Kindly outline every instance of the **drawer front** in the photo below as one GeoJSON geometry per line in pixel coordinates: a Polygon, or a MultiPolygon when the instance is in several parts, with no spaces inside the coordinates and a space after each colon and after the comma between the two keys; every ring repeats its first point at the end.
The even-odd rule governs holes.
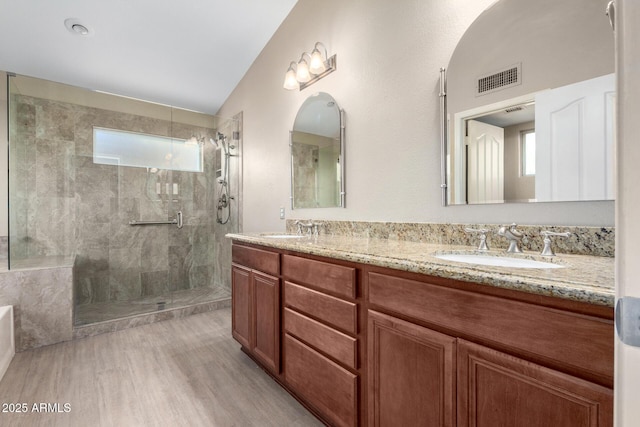
{"type": "Polygon", "coordinates": [[[285,331],[313,347],[323,352],[348,367],[353,369],[357,369],[357,340],[351,337],[310,318],[289,309],[285,307],[284,314],[284,321],[285,331]]]}
{"type": "Polygon", "coordinates": [[[292,281],[308,285],[346,297],[351,298],[356,298],[356,272],[355,268],[347,267],[319,261],[288,255],[283,255],[282,264],[282,270],[283,276],[292,281]]]}
{"type": "Polygon", "coordinates": [[[341,330],[355,335],[358,331],[357,318],[357,305],[353,303],[307,288],[289,282],[285,282],[285,288],[284,297],[285,305],[309,315],[341,330]]]}
{"type": "Polygon", "coordinates": [[[447,330],[457,331],[458,335],[487,342],[513,350],[528,357],[532,357],[579,376],[583,376],[609,386],[613,383],[614,328],[611,321],[497,297],[479,294],[373,272],[368,272],[368,297],[372,305],[439,326],[447,330]]]}
{"type": "Polygon", "coordinates": [[[286,382],[301,396],[310,404],[316,408],[331,425],[338,426],[357,426],[357,414],[358,380],[357,376],[325,357],[318,353],[308,346],[285,333],[284,344],[284,368],[286,382]]]}
{"type": "Polygon", "coordinates": [[[279,275],[280,271],[279,254],[265,250],[239,245],[232,245],[232,261],[250,268],[258,270],[275,276],[279,275]]]}

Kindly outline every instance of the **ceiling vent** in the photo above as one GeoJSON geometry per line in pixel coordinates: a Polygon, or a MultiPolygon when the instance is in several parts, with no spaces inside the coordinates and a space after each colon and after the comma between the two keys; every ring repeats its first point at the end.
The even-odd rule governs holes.
{"type": "Polygon", "coordinates": [[[495,72],[489,75],[482,76],[477,79],[476,92],[476,96],[483,95],[521,84],[521,64],[519,63],[497,72],[495,72]]]}
{"type": "Polygon", "coordinates": [[[522,106],[513,106],[515,107],[510,107],[504,110],[506,114],[507,113],[511,113],[513,112],[522,111],[524,108],[522,106]]]}

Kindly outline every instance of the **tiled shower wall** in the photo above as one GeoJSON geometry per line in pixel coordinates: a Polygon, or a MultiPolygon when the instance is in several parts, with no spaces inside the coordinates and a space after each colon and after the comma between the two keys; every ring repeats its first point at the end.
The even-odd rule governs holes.
{"type": "MultiPolygon", "coordinates": [[[[215,256],[212,261],[214,266],[214,283],[225,283],[225,288],[231,293],[231,285],[230,281],[232,260],[231,241],[224,236],[228,233],[235,233],[242,229],[241,219],[242,215],[242,194],[240,190],[242,186],[242,174],[240,156],[242,144],[242,132],[238,131],[242,128],[242,113],[239,113],[230,120],[219,122],[217,130],[227,136],[229,144],[235,148],[229,149],[232,156],[229,160],[229,193],[234,198],[229,201],[231,209],[229,219],[225,224],[216,223],[214,242],[214,251],[215,256]]],[[[217,207],[217,201],[221,189],[220,184],[216,181],[215,188],[211,193],[214,198],[214,203],[217,207]]],[[[216,211],[212,210],[210,213],[212,221],[216,221],[216,211]]],[[[226,218],[225,212],[221,212],[223,219],[226,218]]]]}
{"type": "Polygon", "coordinates": [[[215,177],[213,167],[214,146],[204,143],[204,173],[199,173],[93,164],[93,126],[186,139],[194,135],[204,136],[206,141],[215,134],[214,128],[202,128],[141,116],[18,95],[14,95],[12,106],[17,122],[11,129],[11,259],[53,255],[76,255],[74,282],[76,304],[128,300],[177,290],[208,286],[230,286],[225,277],[215,274],[216,243],[215,229],[215,177]],[[164,220],[175,217],[178,210],[183,212],[185,226],[181,229],[171,225],[147,226],[129,226],[129,220],[164,220]]]}
{"type": "Polygon", "coordinates": [[[295,163],[294,172],[294,181],[295,189],[294,189],[296,208],[310,208],[317,207],[316,184],[316,178],[318,166],[319,152],[319,146],[315,145],[297,143],[293,143],[291,148],[292,150],[292,157],[295,163]]]}
{"type": "MultiPolygon", "coordinates": [[[[8,236],[0,236],[0,263],[6,261],[8,252],[8,236]]],[[[0,264],[0,270],[5,266],[1,264],[0,264]]]]}

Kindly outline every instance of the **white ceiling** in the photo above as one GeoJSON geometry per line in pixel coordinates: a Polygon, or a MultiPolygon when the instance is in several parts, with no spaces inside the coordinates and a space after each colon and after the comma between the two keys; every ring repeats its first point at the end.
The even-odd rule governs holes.
{"type": "Polygon", "coordinates": [[[162,103],[212,114],[216,113],[298,0],[0,0],[0,70],[162,103]],[[94,33],[83,38],[69,32],[63,23],[68,18],[77,18],[94,33]]]}

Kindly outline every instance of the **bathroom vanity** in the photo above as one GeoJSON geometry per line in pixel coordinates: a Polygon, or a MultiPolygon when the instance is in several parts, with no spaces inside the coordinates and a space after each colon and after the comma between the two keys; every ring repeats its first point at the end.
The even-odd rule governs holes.
{"type": "Polygon", "coordinates": [[[337,236],[274,238],[263,235],[237,235],[229,235],[233,240],[233,335],[245,352],[304,405],[327,424],[336,426],[383,425],[466,426],[532,425],[559,426],[611,426],[613,422],[613,258],[572,255],[557,257],[563,268],[537,270],[463,264],[434,258],[435,253],[468,249],[433,244],[337,236]]]}

